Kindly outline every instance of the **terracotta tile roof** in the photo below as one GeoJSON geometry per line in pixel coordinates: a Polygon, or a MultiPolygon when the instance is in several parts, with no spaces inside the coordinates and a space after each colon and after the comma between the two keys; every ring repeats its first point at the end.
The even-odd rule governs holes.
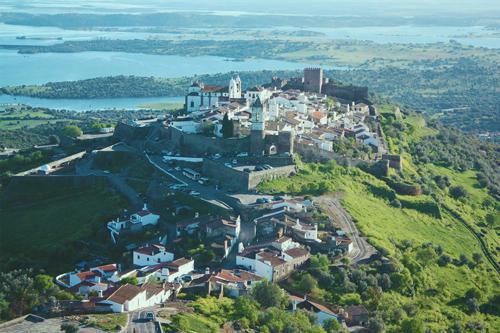
{"type": "Polygon", "coordinates": [[[117,269],[117,265],[115,264],[106,264],[108,265],[104,265],[93,268],[93,269],[97,269],[101,270],[105,272],[109,272],[116,271],[117,269]]]}
{"type": "Polygon", "coordinates": [[[142,217],[152,214],[150,211],[146,210],[142,210],[136,213],[136,214],[142,217]]]}
{"type": "Polygon", "coordinates": [[[150,283],[148,282],[141,286],[141,289],[146,291],[146,298],[148,298],[148,299],[155,295],[159,294],[165,290],[161,284],[150,283]]]}
{"type": "Polygon", "coordinates": [[[165,250],[165,247],[157,244],[153,244],[151,245],[142,247],[138,249],[134,250],[134,252],[143,253],[141,254],[150,255],[155,255],[165,250]]]}
{"type": "Polygon", "coordinates": [[[312,118],[319,120],[325,117],[326,115],[325,113],[318,111],[314,111],[316,112],[312,112],[311,115],[312,118]]]}
{"type": "Polygon", "coordinates": [[[302,257],[309,255],[309,251],[304,248],[298,247],[297,248],[293,248],[286,251],[285,252],[285,253],[293,258],[297,258],[302,257]]]}
{"type": "Polygon", "coordinates": [[[140,289],[142,288],[129,284],[126,284],[121,286],[114,292],[109,296],[106,299],[115,303],[119,304],[123,304],[127,301],[129,301],[135,297],[144,290],[140,289]]]}
{"type": "Polygon", "coordinates": [[[224,270],[224,269],[220,271],[222,272],[217,273],[214,277],[225,281],[237,283],[237,282],[256,281],[260,281],[262,278],[259,276],[245,270],[224,270]]]}
{"type": "Polygon", "coordinates": [[[192,259],[184,258],[180,258],[168,263],[165,263],[169,266],[178,267],[186,264],[192,261],[192,259]]]}
{"type": "Polygon", "coordinates": [[[368,311],[364,306],[358,305],[356,306],[350,306],[346,308],[346,312],[348,313],[349,317],[351,317],[363,315],[368,315],[368,311]]]}
{"type": "Polygon", "coordinates": [[[307,300],[305,301],[307,302],[315,308],[320,311],[323,312],[327,313],[331,315],[336,316],[337,314],[333,311],[327,307],[321,304],[307,300]]]}
{"type": "Polygon", "coordinates": [[[97,276],[101,277],[102,275],[101,273],[93,271],[86,271],[84,272],[80,272],[76,274],[82,281],[85,280],[90,279],[97,276]]]}
{"type": "Polygon", "coordinates": [[[227,89],[226,87],[213,85],[205,85],[202,89],[203,92],[221,92],[227,89]]]}

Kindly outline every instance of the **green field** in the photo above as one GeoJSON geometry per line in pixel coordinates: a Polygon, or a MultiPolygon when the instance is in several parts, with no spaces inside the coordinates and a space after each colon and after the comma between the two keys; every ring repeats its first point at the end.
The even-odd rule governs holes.
{"type": "Polygon", "coordinates": [[[90,237],[120,210],[124,207],[125,203],[123,199],[103,189],[94,189],[56,197],[51,197],[20,205],[9,205],[5,208],[0,209],[0,262],[6,265],[24,264],[28,267],[31,262],[37,267],[44,267],[51,271],[60,272],[73,266],[75,260],[82,256],[71,243],[77,240],[90,237]]]}
{"type": "MultiPolygon", "coordinates": [[[[340,195],[342,204],[353,218],[362,234],[368,238],[369,242],[382,251],[402,269],[408,271],[415,284],[415,295],[411,297],[390,291],[383,294],[384,307],[392,309],[410,304],[418,304],[419,310],[418,315],[433,332],[447,332],[442,329],[457,321],[480,323],[489,332],[495,332],[495,327],[500,327],[500,317],[480,312],[470,313],[464,305],[464,295],[470,288],[477,288],[482,294],[480,302],[491,301],[498,293],[500,282],[498,274],[486,257],[489,253],[498,261],[499,240],[496,225],[488,226],[485,222],[487,214],[498,214],[496,200],[489,194],[488,189],[479,187],[475,168],[460,172],[450,168],[433,164],[415,164],[409,149],[410,144],[421,142],[429,136],[435,136],[439,132],[434,128],[429,128],[422,117],[414,114],[398,116],[393,114],[394,107],[387,105],[380,108],[383,117],[382,126],[392,153],[402,153],[404,160],[404,172],[390,171],[391,179],[414,184],[419,182],[432,190],[432,195],[411,196],[395,194],[384,178],[378,178],[358,168],[342,167],[333,162],[326,164],[299,164],[301,170],[293,177],[274,180],[262,183],[259,190],[266,193],[290,193],[316,195],[325,193],[336,193],[340,195]],[[464,257],[471,263],[474,254],[481,256],[481,260],[471,265],[459,264],[438,265],[437,258],[415,262],[416,254],[428,244],[441,248],[443,253],[457,262],[464,257]],[[465,198],[456,199],[449,195],[450,187],[462,185],[468,193],[465,198]],[[447,176],[451,185],[440,189],[433,180],[436,175],[447,176]],[[386,193],[394,193],[395,198],[413,208],[397,208],[391,202],[386,193]],[[428,208],[429,203],[439,206],[441,218],[433,215],[428,208]],[[394,132],[393,123],[400,122],[400,130],[394,132]],[[487,253],[481,246],[478,237],[486,243],[487,253]],[[403,248],[404,243],[413,244],[410,251],[403,248]],[[463,221],[471,227],[472,231],[464,226],[463,221]],[[460,218],[453,216],[448,210],[457,214],[460,218]],[[492,202],[488,207],[485,202],[492,202]]],[[[398,326],[389,326],[387,332],[396,332],[398,326]]]]}

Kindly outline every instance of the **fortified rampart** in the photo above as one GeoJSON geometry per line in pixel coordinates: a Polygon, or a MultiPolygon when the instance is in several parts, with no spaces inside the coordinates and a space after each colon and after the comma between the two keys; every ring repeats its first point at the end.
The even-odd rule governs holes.
{"type": "Polygon", "coordinates": [[[189,154],[195,153],[200,155],[217,153],[222,154],[229,153],[233,154],[239,152],[248,151],[249,143],[249,137],[228,139],[208,137],[202,135],[185,133],[174,127],[171,126],[164,129],[165,136],[162,133],[162,137],[166,136],[176,148],[180,150],[182,153],[189,154]]]}
{"type": "Polygon", "coordinates": [[[203,165],[203,174],[218,180],[221,186],[228,189],[247,191],[256,188],[262,181],[290,175],[297,171],[296,170],[295,165],[289,165],[277,166],[272,169],[267,170],[247,172],[228,167],[217,161],[205,159],[203,165]]]}
{"type": "Polygon", "coordinates": [[[303,161],[308,162],[317,162],[324,163],[334,160],[341,165],[356,166],[362,162],[366,163],[371,161],[366,161],[359,159],[349,158],[334,152],[327,151],[318,147],[296,142],[295,147],[296,152],[300,155],[303,161]]]}

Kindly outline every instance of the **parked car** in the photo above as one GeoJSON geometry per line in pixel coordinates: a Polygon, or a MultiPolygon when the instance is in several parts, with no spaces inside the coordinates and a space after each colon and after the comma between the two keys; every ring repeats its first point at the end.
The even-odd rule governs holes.
{"type": "Polygon", "coordinates": [[[181,278],[182,281],[185,282],[191,282],[193,279],[191,275],[183,275],[181,278]]]}
{"type": "Polygon", "coordinates": [[[232,168],[234,166],[230,163],[225,163],[224,165],[229,168],[232,168]]]}
{"type": "Polygon", "coordinates": [[[155,319],[155,315],[154,313],[150,311],[151,312],[147,312],[146,315],[146,320],[150,321],[154,321],[155,319]]]}
{"type": "Polygon", "coordinates": [[[197,196],[201,194],[200,193],[196,191],[193,190],[188,193],[193,196],[197,196]]]}
{"type": "Polygon", "coordinates": [[[248,157],[248,152],[239,152],[241,153],[237,154],[237,157],[248,157]]]}
{"type": "Polygon", "coordinates": [[[233,159],[232,162],[233,165],[236,165],[238,163],[236,159],[233,159]]]}

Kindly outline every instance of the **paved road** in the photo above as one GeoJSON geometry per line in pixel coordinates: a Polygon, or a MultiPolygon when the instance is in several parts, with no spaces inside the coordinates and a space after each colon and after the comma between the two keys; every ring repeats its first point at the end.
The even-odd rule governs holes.
{"type": "Polygon", "coordinates": [[[352,218],[341,205],[337,198],[329,196],[330,197],[321,197],[316,199],[317,203],[319,203],[323,210],[339,224],[342,230],[348,234],[353,243],[353,249],[347,256],[351,261],[352,264],[356,264],[368,258],[376,252],[375,248],[367,242],[365,238],[361,236],[352,218]]]}
{"type": "Polygon", "coordinates": [[[126,333],[156,333],[157,331],[154,322],[146,319],[146,313],[152,310],[140,310],[129,313],[129,320],[126,333]]]}
{"type": "Polygon", "coordinates": [[[218,190],[212,185],[207,185],[209,186],[199,184],[197,181],[194,181],[189,178],[184,176],[181,171],[173,170],[168,164],[163,161],[161,156],[155,155],[151,155],[146,154],[146,157],[150,162],[155,167],[162,172],[166,174],[177,182],[181,184],[186,184],[190,190],[193,190],[200,193],[199,198],[226,209],[232,209],[225,201],[224,203],[225,196],[224,192],[218,190]]]}

